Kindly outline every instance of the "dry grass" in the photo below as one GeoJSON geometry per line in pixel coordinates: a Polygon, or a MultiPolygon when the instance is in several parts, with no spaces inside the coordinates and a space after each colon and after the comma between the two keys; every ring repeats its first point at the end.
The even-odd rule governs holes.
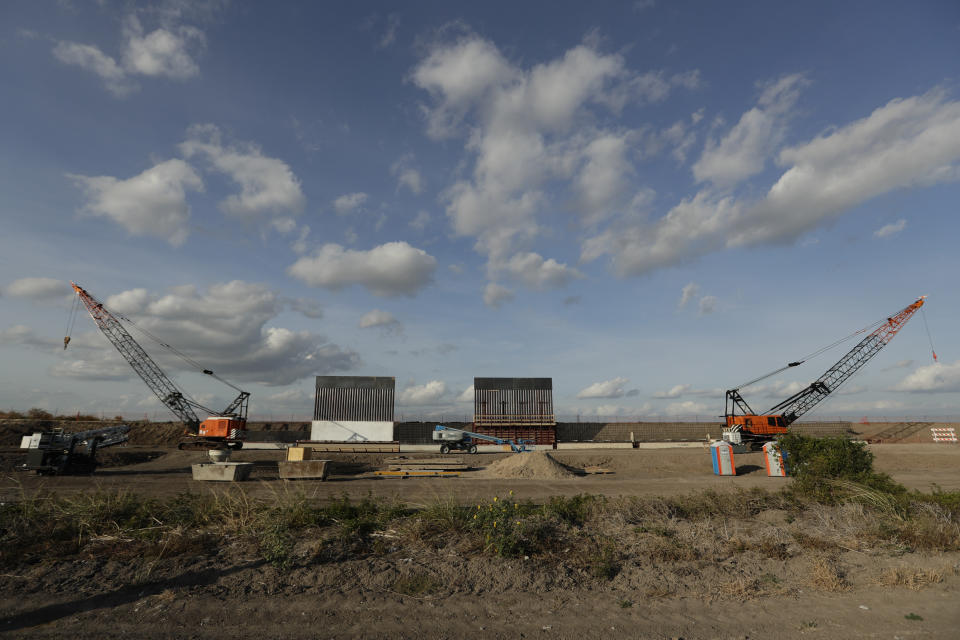
{"type": "Polygon", "coordinates": [[[914,590],[919,590],[932,584],[941,583],[943,580],[943,575],[937,571],[925,569],[915,569],[899,567],[895,568],[891,568],[881,573],[875,583],[884,586],[896,586],[905,587],[914,590]]]}
{"type": "Polygon", "coordinates": [[[840,566],[838,561],[834,558],[830,556],[816,556],[812,562],[809,576],[811,586],[824,591],[835,592],[844,592],[851,590],[851,585],[846,579],[845,573],[840,566]]]}
{"type": "Polygon", "coordinates": [[[716,588],[715,593],[722,598],[727,598],[741,601],[757,597],[763,594],[764,590],[760,580],[755,578],[750,578],[740,577],[733,581],[721,583],[716,588]]]}

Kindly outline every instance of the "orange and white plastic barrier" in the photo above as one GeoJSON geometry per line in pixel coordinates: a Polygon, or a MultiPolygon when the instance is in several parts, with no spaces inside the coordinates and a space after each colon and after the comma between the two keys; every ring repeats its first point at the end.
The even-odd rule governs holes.
{"type": "Polygon", "coordinates": [[[768,442],[762,446],[765,464],[768,476],[775,477],[786,477],[788,474],[784,458],[784,455],[775,442],[768,442]]]}
{"type": "Polygon", "coordinates": [[[931,428],[932,437],[934,442],[954,443],[955,444],[959,442],[956,433],[955,428],[950,427],[948,428],[931,428]]]}
{"type": "Polygon", "coordinates": [[[733,448],[728,442],[722,441],[716,441],[710,445],[713,468],[715,475],[731,476],[736,475],[736,471],[733,454],[733,448]]]}

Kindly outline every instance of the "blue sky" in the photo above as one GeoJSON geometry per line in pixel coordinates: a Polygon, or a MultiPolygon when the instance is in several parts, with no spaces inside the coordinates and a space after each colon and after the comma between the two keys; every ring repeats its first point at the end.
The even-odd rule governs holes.
{"type": "MultiPolygon", "coordinates": [[[[934,364],[922,318],[916,318],[868,366],[814,414],[823,417],[958,415],[960,356],[952,329],[960,308],[956,292],[960,146],[960,10],[955,2],[880,3],[656,2],[616,3],[489,3],[9,2],[0,7],[0,221],[0,407],[166,416],[86,315],[78,318],[69,350],[61,349],[73,279],[113,308],[252,393],[251,414],[270,418],[309,415],[314,374],[396,375],[399,415],[464,417],[473,376],[551,376],[559,414],[610,417],[716,416],[723,412],[723,390],[818,349],[927,295],[926,318],[940,361],[934,364]]],[[[841,348],[742,393],[762,410],[814,379],[845,352],[841,348]]],[[[145,340],[144,345],[190,394],[217,408],[232,397],[145,340]]]]}

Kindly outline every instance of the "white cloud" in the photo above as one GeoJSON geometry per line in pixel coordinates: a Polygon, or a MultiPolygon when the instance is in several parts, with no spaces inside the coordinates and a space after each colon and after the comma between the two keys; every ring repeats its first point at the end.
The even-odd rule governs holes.
{"type": "Polygon", "coordinates": [[[698,312],[700,316],[711,314],[716,310],[717,298],[714,296],[705,296],[700,299],[698,307],[698,312]]]}
{"type": "Polygon", "coordinates": [[[717,407],[693,401],[682,401],[684,402],[672,403],[667,406],[664,411],[665,415],[670,416],[696,416],[718,412],[717,407]]]}
{"type": "Polygon", "coordinates": [[[131,12],[123,21],[122,35],[124,42],[120,62],[94,45],[65,41],[58,42],[51,53],[62,63],[79,67],[95,74],[101,78],[109,91],[120,98],[138,89],[134,77],[139,76],[157,77],[161,76],[179,80],[185,80],[199,75],[199,67],[195,59],[202,51],[205,45],[204,33],[198,28],[173,22],[146,33],[137,15],[131,12]]]}
{"type": "Polygon", "coordinates": [[[87,200],[84,210],[96,216],[106,217],[121,225],[132,235],[161,237],[176,247],[185,241],[189,233],[187,224],[190,216],[190,209],[186,201],[186,190],[203,191],[203,183],[196,171],[183,160],[172,159],[161,163],[131,178],[123,180],[108,176],[93,177],[71,174],[67,176],[84,190],[87,200]]]}
{"type": "Polygon", "coordinates": [[[710,181],[719,186],[729,186],[761,171],[767,159],[782,140],[785,132],[784,121],[798,98],[800,89],[808,83],[800,73],[783,77],[765,87],[756,106],[743,114],[739,121],[720,142],[709,138],[700,159],[692,166],[697,182],[710,181]]]}
{"type": "Polygon", "coordinates": [[[677,398],[682,396],[690,389],[691,385],[687,384],[679,384],[681,385],[676,385],[667,391],[659,391],[654,393],[652,397],[659,398],[677,398]]]}
{"type": "Polygon", "coordinates": [[[427,227],[431,219],[429,212],[422,210],[417,213],[414,219],[410,221],[409,226],[412,228],[422,231],[427,227]]]}
{"type": "Polygon", "coordinates": [[[493,43],[471,34],[452,44],[436,44],[412,72],[412,82],[429,93],[433,101],[426,109],[429,135],[436,137],[465,136],[465,149],[473,159],[472,175],[460,178],[440,194],[456,235],[477,237],[475,249],[488,257],[488,277],[494,279],[507,257],[521,252],[542,232],[537,216],[555,206],[546,188],[551,180],[562,180],[572,186],[567,208],[572,208],[585,224],[594,224],[631,205],[629,149],[637,137],[634,131],[600,131],[595,126],[600,108],[615,112],[628,104],[662,99],[676,86],[696,86],[697,74],[680,74],[669,78],[658,72],[641,76],[626,70],[623,56],[597,52],[593,37],[556,58],[524,69],[509,62],[493,43]]]}
{"type": "Polygon", "coordinates": [[[654,392],[653,397],[659,399],[672,399],[687,396],[712,396],[719,397],[724,395],[724,391],[718,388],[710,389],[695,389],[689,384],[678,384],[665,391],[660,391],[654,392]]]}
{"type": "Polygon", "coordinates": [[[496,283],[489,283],[484,287],[483,296],[484,304],[490,307],[498,308],[507,302],[513,299],[514,295],[513,291],[496,283]]]}
{"type": "Polygon", "coordinates": [[[232,195],[221,202],[220,207],[224,212],[242,217],[251,218],[264,213],[280,214],[301,212],[305,203],[299,180],[288,165],[280,159],[264,156],[259,147],[251,143],[234,146],[223,146],[220,129],[212,124],[192,125],[187,131],[187,140],[180,144],[181,151],[188,158],[199,155],[205,157],[213,169],[228,176],[241,187],[241,193],[232,195]]]}
{"type": "Polygon", "coordinates": [[[626,378],[618,377],[610,380],[594,383],[581,390],[577,395],[578,398],[617,398],[625,396],[624,386],[630,381],[626,378]]]}
{"type": "Polygon", "coordinates": [[[894,369],[903,368],[908,368],[914,364],[914,360],[910,359],[904,359],[906,360],[901,360],[881,370],[885,371],[889,371],[894,369]]]}
{"type": "Polygon", "coordinates": [[[432,282],[437,260],[421,249],[414,248],[405,242],[391,242],[375,247],[368,251],[346,249],[338,244],[324,244],[314,255],[301,257],[288,269],[288,273],[309,285],[337,290],[353,285],[362,285],[374,294],[380,296],[406,295],[412,296],[432,282]]]}
{"type": "Polygon", "coordinates": [[[13,325],[15,326],[0,330],[0,344],[11,345],[21,345],[47,351],[62,349],[62,343],[58,341],[39,336],[34,329],[25,325],[13,325]]]}
{"type": "Polygon", "coordinates": [[[192,285],[173,287],[163,294],[151,293],[144,289],[128,290],[107,298],[104,303],[112,312],[124,314],[152,333],[224,377],[270,385],[285,385],[309,376],[353,369],[360,364],[359,355],[330,343],[323,336],[307,331],[296,331],[269,325],[289,303],[262,285],[240,281],[226,283],[210,285],[205,292],[192,285]]]}
{"type": "Polygon", "coordinates": [[[678,308],[685,308],[686,304],[696,297],[699,293],[700,289],[699,285],[693,282],[690,282],[682,288],[680,300],[678,304],[678,308]]]}
{"type": "Polygon", "coordinates": [[[124,66],[129,72],[150,76],[165,76],[176,79],[185,79],[199,75],[199,67],[193,58],[205,45],[204,33],[195,27],[182,25],[171,30],[159,28],[145,35],[139,19],[132,14],[125,21],[123,31],[126,41],[126,47],[124,53],[124,66]]]}
{"type": "Polygon", "coordinates": [[[390,173],[397,178],[398,187],[404,187],[414,194],[419,194],[424,190],[422,174],[413,166],[414,158],[412,154],[406,154],[395,162],[390,169],[390,173]]]}
{"type": "Polygon", "coordinates": [[[897,391],[927,393],[954,392],[960,391],[960,360],[950,364],[937,363],[919,367],[892,388],[897,391]]]}
{"type": "Polygon", "coordinates": [[[377,328],[386,334],[399,334],[403,332],[403,328],[402,324],[392,313],[376,309],[363,315],[359,322],[359,328],[377,328]]]}
{"type": "Polygon", "coordinates": [[[752,201],[705,188],[693,196],[685,198],[652,226],[644,223],[609,229],[583,243],[583,259],[592,259],[606,252],[612,255],[612,269],[621,275],[637,275],[720,250],[767,243],[789,242],[843,214],[870,199],[898,188],[920,187],[960,178],[960,102],[947,102],[944,91],[936,89],[924,95],[893,100],[861,120],[831,130],[806,143],[782,150],[777,157],[777,164],[788,167],[760,200],[752,201]]]}
{"type": "MultiPolygon", "coordinates": [[[[144,289],[131,289],[106,298],[103,305],[112,312],[131,318],[137,325],[227,379],[281,386],[312,376],[351,370],[360,365],[359,354],[328,342],[324,336],[306,331],[295,331],[273,325],[276,317],[286,308],[296,306],[297,302],[282,298],[262,285],[240,281],[210,285],[205,291],[191,285],[171,287],[164,293],[154,293],[144,289]]],[[[0,331],[0,343],[25,345],[42,351],[66,354],[63,359],[52,367],[51,374],[55,376],[104,380],[135,378],[135,374],[103,335],[94,329],[91,321],[89,333],[75,334],[66,353],[60,341],[38,337],[33,330],[22,326],[0,331]]],[[[134,330],[143,347],[169,373],[179,370],[195,370],[134,330]]]]}
{"type": "Polygon", "coordinates": [[[873,235],[878,238],[882,238],[897,234],[905,229],[906,225],[906,220],[901,218],[897,222],[885,225],[875,231],[873,235]]]}
{"type": "Polygon", "coordinates": [[[474,384],[470,384],[457,398],[457,402],[473,403],[475,399],[474,384]]]}
{"type": "Polygon", "coordinates": [[[436,404],[446,393],[446,387],[445,382],[434,380],[422,385],[414,385],[400,391],[397,395],[397,401],[399,405],[408,406],[419,406],[436,404]]]}
{"type": "Polygon", "coordinates": [[[15,280],[4,288],[4,294],[14,297],[30,298],[36,300],[56,300],[61,299],[71,294],[71,289],[66,281],[45,277],[28,277],[15,280]]]}
{"type": "Polygon", "coordinates": [[[129,94],[137,89],[136,82],[129,78],[126,71],[111,57],[105,54],[96,46],[64,41],[57,43],[52,52],[55,57],[65,64],[73,65],[92,72],[100,77],[109,91],[119,97],[129,94]]]}
{"type": "Polygon", "coordinates": [[[129,364],[117,355],[106,352],[83,359],[65,360],[56,363],[50,369],[50,375],[57,377],[73,378],[92,381],[107,381],[126,380],[136,376],[129,364]]]}
{"type": "Polygon", "coordinates": [[[531,289],[544,290],[559,288],[566,286],[575,279],[583,278],[583,274],[576,269],[558,262],[551,258],[546,260],[537,253],[518,253],[499,268],[531,289]]]}
{"type": "Polygon", "coordinates": [[[392,13],[387,16],[387,23],[384,31],[380,38],[378,45],[378,48],[387,48],[395,42],[397,32],[400,22],[400,18],[398,14],[392,13]]]}
{"type": "Polygon", "coordinates": [[[340,196],[334,200],[333,205],[336,212],[342,216],[353,211],[363,205],[368,199],[368,194],[361,192],[345,194],[340,196]]]}
{"type": "Polygon", "coordinates": [[[299,298],[289,299],[285,301],[287,306],[293,311],[299,312],[306,317],[312,319],[318,319],[323,317],[323,312],[322,305],[315,300],[307,298],[299,298]]]}

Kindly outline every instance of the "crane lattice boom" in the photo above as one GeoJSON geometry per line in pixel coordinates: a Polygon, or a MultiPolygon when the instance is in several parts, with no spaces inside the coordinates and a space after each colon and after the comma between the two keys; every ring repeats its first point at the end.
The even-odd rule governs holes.
{"type": "Polygon", "coordinates": [[[730,429],[741,431],[744,436],[755,439],[767,439],[786,432],[787,427],[822,401],[848,379],[884,347],[923,305],[924,295],[889,318],[862,340],[821,376],[804,389],[776,405],[762,415],[756,415],[739,393],[739,388],[726,391],[727,404],[726,423],[730,429]]]}
{"type": "MultiPolygon", "coordinates": [[[[194,407],[210,413],[215,413],[187,397],[150,357],[121,323],[119,318],[106,309],[98,300],[77,284],[71,283],[79,298],[103,333],[151,390],[183,423],[191,435],[201,436],[193,444],[201,446],[214,442],[236,448],[243,445],[240,441],[245,437],[249,393],[240,389],[206,369],[202,370],[204,374],[210,375],[240,392],[224,412],[206,418],[202,423],[194,411],[194,407]]],[[[69,341],[69,335],[64,341],[65,348],[69,341]]]]}
{"type": "Polygon", "coordinates": [[[196,433],[199,426],[200,420],[183,394],[122,325],[118,318],[110,312],[94,297],[75,283],[70,283],[93,319],[104,334],[150,389],[184,424],[191,433],[196,433]]]}

